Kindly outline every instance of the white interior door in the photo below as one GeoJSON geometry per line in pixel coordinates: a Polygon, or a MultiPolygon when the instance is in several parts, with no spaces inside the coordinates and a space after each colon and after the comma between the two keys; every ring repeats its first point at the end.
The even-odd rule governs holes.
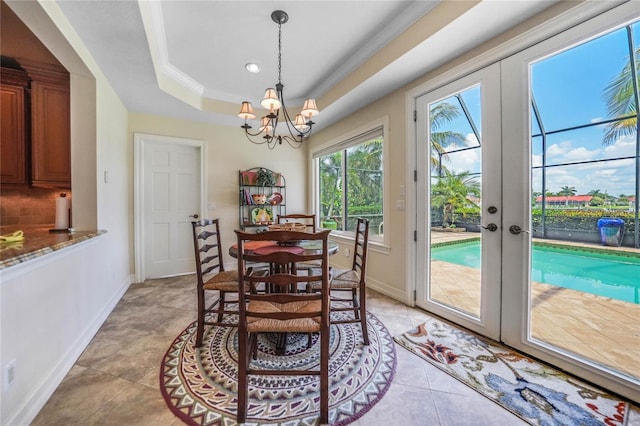
{"type": "Polygon", "coordinates": [[[493,65],[422,96],[417,101],[418,176],[425,177],[418,180],[417,220],[418,226],[417,251],[418,260],[416,304],[428,310],[446,317],[480,333],[498,339],[500,331],[501,216],[501,159],[499,65],[493,65]],[[457,249],[466,250],[471,254],[462,259],[449,259],[447,252],[454,241],[457,249]],[[465,229],[465,220],[473,216],[479,218],[472,229],[465,229]]]}
{"type": "Polygon", "coordinates": [[[136,199],[139,205],[136,216],[138,222],[136,227],[139,244],[137,244],[137,259],[138,279],[155,278],[191,273],[195,271],[191,221],[200,216],[204,210],[203,169],[203,142],[155,135],[136,134],[137,170],[138,193],[136,199]]]}

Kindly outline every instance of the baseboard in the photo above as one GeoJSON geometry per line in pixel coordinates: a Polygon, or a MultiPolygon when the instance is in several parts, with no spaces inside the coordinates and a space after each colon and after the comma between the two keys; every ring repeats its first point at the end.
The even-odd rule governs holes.
{"type": "Polygon", "coordinates": [[[41,384],[25,402],[22,409],[17,412],[14,418],[10,419],[8,424],[25,425],[31,423],[69,372],[77,360],[86,348],[127,290],[133,281],[133,275],[128,275],[121,284],[118,290],[99,313],[92,323],[88,324],[85,330],[68,350],[63,358],[54,366],[49,375],[45,377],[41,384]]]}
{"type": "Polygon", "coordinates": [[[367,277],[366,282],[367,288],[377,291],[389,297],[402,303],[406,303],[406,291],[402,290],[390,286],[380,281],[371,279],[367,277]]]}

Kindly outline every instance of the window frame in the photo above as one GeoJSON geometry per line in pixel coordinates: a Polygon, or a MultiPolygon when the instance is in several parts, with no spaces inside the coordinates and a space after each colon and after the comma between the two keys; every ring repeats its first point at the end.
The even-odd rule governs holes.
{"type": "MultiPolygon", "coordinates": [[[[319,158],[347,149],[382,135],[382,201],[383,205],[382,212],[382,222],[384,226],[383,236],[378,236],[377,230],[369,235],[370,244],[388,247],[391,224],[389,214],[389,194],[388,187],[389,178],[388,174],[389,168],[389,149],[388,116],[384,116],[352,131],[333,138],[327,143],[311,152],[312,167],[313,173],[312,179],[313,193],[313,211],[317,218],[321,221],[320,208],[320,171],[319,158]]],[[[332,235],[340,239],[353,240],[355,236],[355,231],[332,230],[332,235]]],[[[343,207],[346,201],[346,191],[344,191],[343,200],[343,207]]],[[[342,173],[346,173],[346,168],[342,173]]]]}

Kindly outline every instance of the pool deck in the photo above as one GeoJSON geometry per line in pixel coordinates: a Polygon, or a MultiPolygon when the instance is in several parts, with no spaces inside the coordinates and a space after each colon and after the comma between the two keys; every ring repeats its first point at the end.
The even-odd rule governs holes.
{"type": "MultiPolygon", "coordinates": [[[[531,330],[533,338],[585,357],[595,362],[612,368],[636,379],[640,378],[640,326],[640,305],[594,295],[543,283],[532,282],[532,295],[531,330]]],[[[431,298],[454,307],[479,317],[480,299],[480,270],[440,261],[433,261],[431,271],[431,298]]],[[[458,241],[479,237],[479,233],[451,233],[431,232],[431,243],[458,241]]],[[[534,241],[591,248],[610,249],[620,251],[628,251],[640,254],[640,249],[621,247],[608,247],[599,245],[544,239],[534,239],[534,241]]]]}

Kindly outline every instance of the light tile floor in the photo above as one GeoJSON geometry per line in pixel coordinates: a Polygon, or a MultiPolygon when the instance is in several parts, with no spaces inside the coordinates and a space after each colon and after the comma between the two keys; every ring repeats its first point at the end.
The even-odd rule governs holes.
{"type": "MultiPolygon", "coordinates": [[[[195,296],[193,275],[169,279],[151,280],[131,286],[69,373],[35,419],[33,425],[151,425],[158,426],[183,424],[166,406],[159,389],[159,376],[161,360],[175,337],[195,318],[195,296]]],[[[396,344],[398,366],[394,379],[386,395],[369,412],[352,424],[361,426],[395,425],[525,425],[522,420],[396,344]]],[[[367,297],[369,310],[383,322],[393,336],[425,321],[426,313],[409,307],[371,290],[367,297]]],[[[640,425],[640,412],[633,411],[629,425],[640,425]]]]}

